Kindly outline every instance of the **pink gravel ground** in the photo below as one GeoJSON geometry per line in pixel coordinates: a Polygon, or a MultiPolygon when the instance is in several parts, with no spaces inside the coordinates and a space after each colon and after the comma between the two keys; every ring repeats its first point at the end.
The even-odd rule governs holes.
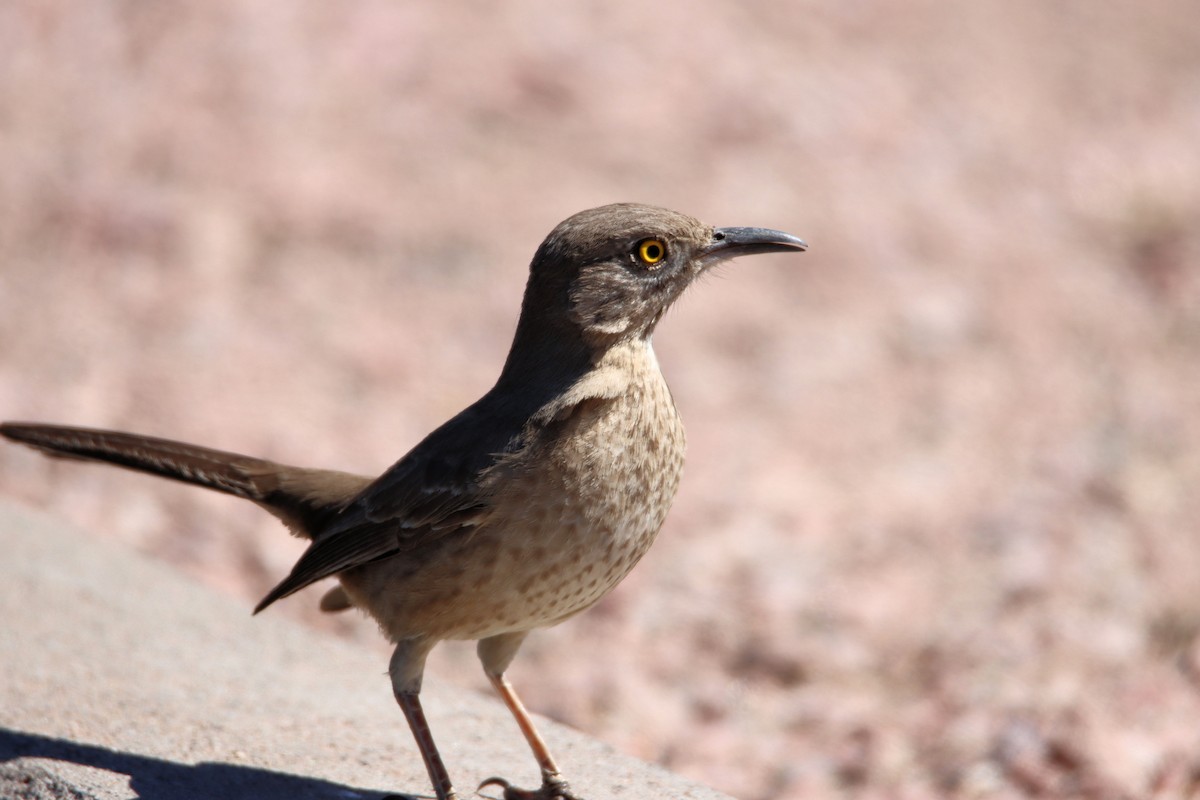
{"type": "MultiPolygon", "coordinates": [[[[853,3],[463,4],[184,2],[166,5],[59,1],[0,7],[0,415],[132,429],[300,463],[375,473],[489,386],[503,360],[533,247],[558,220],[579,209],[620,199],[666,204],[716,223],[783,227],[810,240],[808,255],[737,263],[688,295],[661,327],[655,345],[690,430],[689,471],[660,542],[631,578],[592,612],[531,639],[512,673],[531,707],[747,800],[813,797],[1198,797],[1200,792],[1200,35],[1192,3],[853,3]]],[[[191,576],[252,602],[286,570],[302,546],[248,505],[141,478],[44,460],[9,446],[0,450],[0,492],[176,564],[191,576]]],[[[318,616],[315,592],[273,609],[384,649],[368,622],[318,616]]],[[[448,645],[430,670],[482,688],[470,647],[448,645]]]]}

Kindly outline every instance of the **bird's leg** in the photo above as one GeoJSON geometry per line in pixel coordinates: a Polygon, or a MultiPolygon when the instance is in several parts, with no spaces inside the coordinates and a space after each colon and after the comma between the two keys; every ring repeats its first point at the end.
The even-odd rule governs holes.
{"type": "Polygon", "coordinates": [[[395,697],[406,718],[424,762],[436,795],[437,800],[458,800],[447,770],[440,756],[422,708],[419,697],[425,659],[434,642],[419,639],[401,641],[397,646],[392,657],[389,670],[395,697]]]}
{"type": "Polygon", "coordinates": [[[454,790],[447,771],[442,761],[432,736],[421,706],[418,693],[398,693],[395,696],[409,724],[423,759],[438,800],[457,800],[457,795],[454,790]]]}
{"type": "Polygon", "coordinates": [[[539,766],[542,776],[542,786],[537,790],[526,790],[515,787],[505,779],[497,777],[490,778],[482,783],[476,791],[492,785],[502,787],[504,800],[581,800],[573,794],[532,720],[512,685],[503,674],[525,636],[523,632],[493,637],[479,641],[478,650],[486,675],[515,719],[539,766]]]}
{"type": "Polygon", "coordinates": [[[490,672],[486,675],[512,714],[532,751],[542,773],[542,787],[536,791],[523,790],[513,786],[503,778],[493,777],[481,784],[480,789],[492,784],[503,787],[505,800],[579,800],[571,792],[557,765],[524,706],[511,684],[503,675],[490,672]]]}

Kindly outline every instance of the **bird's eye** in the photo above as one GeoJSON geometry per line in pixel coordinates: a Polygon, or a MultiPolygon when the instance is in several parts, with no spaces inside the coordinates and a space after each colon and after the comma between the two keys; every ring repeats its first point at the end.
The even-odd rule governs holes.
{"type": "Polygon", "coordinates": [[[639,243],[637,250],[637,255],[641,262],[649,266],[655,266],[665,259],[667,252],[665,243],[658,239],[646,239],[639,243]]]}

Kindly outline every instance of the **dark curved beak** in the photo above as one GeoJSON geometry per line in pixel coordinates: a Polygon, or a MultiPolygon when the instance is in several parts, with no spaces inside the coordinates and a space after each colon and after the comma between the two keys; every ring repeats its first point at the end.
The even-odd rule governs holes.
{"type": "Polygon", "coordinates": [[[781,231],[756,227],[726,227],[715,229],[711,243],[703,251],[702,256],[712,260],[724,260],[744,255],[780,252],[800,252],[807,249],[807,244],[799,238],[781,231]]]}

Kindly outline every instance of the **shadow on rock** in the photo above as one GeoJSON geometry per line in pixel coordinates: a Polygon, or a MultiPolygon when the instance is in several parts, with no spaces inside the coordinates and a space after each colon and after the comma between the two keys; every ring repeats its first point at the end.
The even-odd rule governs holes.
{"type": "Polygon", "coordinates": [[[90,800],[95,796],[36,763],[11,763],[24,758],[49,759],[103,770],[129,776],[131,791],[142,800],[194,800],[201,798],[244,800],[289,800],[295,798],[351,800],[379,800],[388,792],[356,788],[315,778],[278,772],[258,767],[213,762],[187,764],[65,740],[0,728],[0,796],[9,796],[9,790],[21,789],[15,796],[24,797],[70,798],[74,800],[90,800]]]}

